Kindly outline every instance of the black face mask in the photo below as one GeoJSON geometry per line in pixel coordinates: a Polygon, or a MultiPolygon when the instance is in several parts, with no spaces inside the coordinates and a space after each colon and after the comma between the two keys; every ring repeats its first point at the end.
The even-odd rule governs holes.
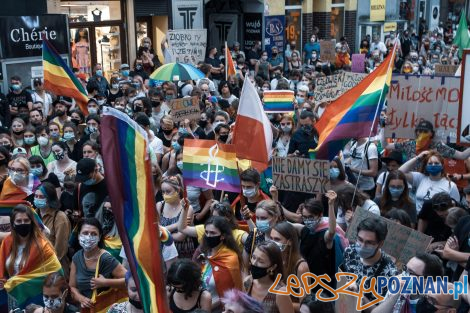
{"type": "Polygon", "coordinates": [[[103,233],[106,234],[113,228],[114,224],[114,217],[113,212],[107,209],[103,209],[103,233]]]}
{"type": "Polygon", "coordinates": [[[416,313],[432,313],[437,311],[437,308],[429,302],[427,298],[425,297],[421,297],[418,301],[416,307],[416,313]]]}
{"type": "Polygon", "coordinates": [[[138,106],[135,106],[134,108],[134,112],[141,112],[143,108],[138,106]]]}
{"type": "Polygon", "coordinates": [[[16,232],[17,233],[22,237],[27,237],[30,233],[32,229],[32,225],[31,223],[29,224],[14,224],[13,228],[16,232]]]}
{"type": "Polygon", "coordinates": [[[220,244],[221,240],[221,236],[220,235],[218,236],[207,237],[206,235],[206,242],[209,248],[214,248],[220,244]]]}
{"type": "Polygon", "coordinates": [[[11,145],[3,145],[3,147],[7,149],[9,152],[11,149],[11,145]]]}
{"type": "Polygon", "coordinates": [[[172,128],[171,130],[166,130],[162,129],[162,132],[167,135],[169,135],[173,132],[172,128]]]}
{"type": "Polygon", "coordinates": [[[144,309],[143,308],[142,302],[134,300],[130,298],[129,299],[129,303],[137,309],[140,310],[144,309]]]}
{"type": "Polygon", "coordinates": [[[226,143],[227,140],[229,135],[228,134],[226,135],[219,135],[219,140],[222,142],[226,143]]]}
{"type": "Polygon", "coordinates": [[[71,119],[71,122],[75,124],[77,127],[80,123],[80,120],[78,119],[71,119]]]}
{"type": "Polygon", "coordinates": [[[259,279],[265,277],[268,273],[268,268],[264,268],[253,265],[251,265],[250,270],[251,274],[253,279],[259,279]]]}
{"type": "Polygon", "coordinates": [[[198,124],[201,128],[205,128],[207,125],[208,121],[206,120],[200,120],[198,123],[198,124]]]}
{"type": "Polygon", "coordinates": [[[157,107],[161,105],[161,102],[159,101],[151,101],[152,108],[153,107],[157,107]]]}
{"type": "Polygon", "coordinates": [[[24,130],[20,130],[22,131],[13,131],[14,134],[18,136],[24,133],[24,130]]]}

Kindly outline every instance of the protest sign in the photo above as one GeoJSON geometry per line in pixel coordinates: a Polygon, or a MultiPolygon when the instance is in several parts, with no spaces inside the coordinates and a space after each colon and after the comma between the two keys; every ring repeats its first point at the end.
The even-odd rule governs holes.
{"type": "Polygon", "coordinates": [[[454,76],[459,66],[457,65],[449,65],[435,64],[434,70],[435,72],[435,76],[454,76]]]}
{"type": "Polygon", "coordinates": [[[179,30],[169,30],[167,36],[169,47],[169,52],[173,55],[175,62],[188,63],[195,65],[200,61],[204,61],[205,57],[207,40],[207,33],[206,29],[183,29],[179,30]]]}
{"type": "Polygon", "coordinates": [[[393,257],[402,264],[406,264],[409,260],[419,252],[427,251],[426,250],[433,238],[429,236],[408,227],[402,225],[393,221],[377,215],[366,210],[358,207],[355,212],[346,234],[348,239],[353,242],[356,240],[358,223],[367,218],[372,217],[380,219],[387,224],[387,235],[382,250],[393,257]]]}
{"type": "Polygon", "coordinates": [[[334,40],[324,40],[320,41],[320,59],[325,62],[328,61],[334,64],[336,60],[336,51],[335,53],[336,40],[332,39],[334,40]]]}
{"type": "Polygon", "coordinates": [[[459,108],[458,135],[458,143],[462,145],[470,145],[470,50],[464,50],[462,58],[463,60],[461,71],[461,95],[459,103],[459,108]]]}
{"type": "Polygon", "coordinates": [[[355,73],[364,73],[365,69],[365,54],[353,54],[352,57],[352,64],[351,71],[355,73]]]}
{"type": "Polygon", "coordinates": [[[171,101],[170,106],[171,110],[170,113],[176,123],[177,122],[184,121],[185,119],[194,120],[198,120],[200,117],[200,111],[198,99],[195,95],[194,97],[190,97],[174,99],[171,101]]]}
{"type": "Polygon", "coordinates": [[[387,110],[388,120],[388,124],[385,129],[385,133],[386,137],[404,138],[415,139],[415,128],[421,119],[429,120],[433,125],[435,132],[435,140],[446,142],[449,138],[450,142],[455,143],[457,137],[458,109],[460,90],[460,78],[454,77],[409,76],[401,75],[393,75],[387,99],[388,106],[387,110]]]}
{"type": "Polygon", "coordinates": [[[326,186],[329,182],[329,161],[323,160],[313,160],[302,158],[290,158],[273,157],[272,162],[272,168],[273,184],[280,190],[310,193],[322,193],[326,192],[326,186]]]}
{"type": "MultiPolygon", "coordinates": [[[[357,300],[359,298],[344,293],[340,293],[338,294],[339,298],[336,300],[335,307],[335,313],[358,313],[361,312],[356,310],[357,300]]],[[[344,286],[345,286],[348,281],[348,277],[344,276],[341,276],[339,281],[338,281],[336,286],[336,290],[338,290],[344,286]]]]}
{"type": "Polygon", "coordinates": [[[315,104],[330,101],[334,101],[345,92],[358,84],[366,75],[361,73],[341,72],[341,73],[323,77],[315,79],[315,87],[314,94],[315,104]]]}

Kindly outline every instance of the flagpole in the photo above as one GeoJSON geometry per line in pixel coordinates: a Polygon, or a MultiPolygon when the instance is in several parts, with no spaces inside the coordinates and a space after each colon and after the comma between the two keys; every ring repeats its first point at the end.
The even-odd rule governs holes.
{"type": "Polygon", "coordinates": [[[225,80],[228,81],[228,66],[227,68],[228,60],[228,50],[227,41],[225,41],[225,80]]]}
{"type": "MultiPolygon", "coordinates": [[[[383,93],[385,88],[382,88],[376,109],[374,117],[373,122],[371,125],[370,131],[368,137],[368,139],[366,143],[370,141],[374,127],[374,126],[376,122],[379,109],[383,96],[383,93]]],[[[351,209],[356,195],[357,187],[358,189],[359,180],[361,176],[364,162],[364,156],[365,158],[367,152],[365,151],[361,161],[361,163],[353,195],[351,202],[351,209]]],[[[399,39],[399,35],[397,35],[395,44],[392,52],[392,56],[396,57],[397,44],[398,44],[399,39]]],[[[394,65],[395,61],[396,60],[390,60],[386,73],[386,80],[389,73],[392,62],[394,65]]]]}

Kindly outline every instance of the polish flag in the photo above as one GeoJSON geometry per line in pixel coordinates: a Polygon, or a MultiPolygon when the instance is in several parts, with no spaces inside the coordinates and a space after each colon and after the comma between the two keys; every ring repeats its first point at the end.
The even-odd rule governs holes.
{"type": "MultiPolygon", "coordinates": [[[[236,147],[236,152],[237,158],[249,160],[254,164],[259,163],[264,164],[266,168],[272,155],[273,134],[270,122],[264,111],[261,101],[255,87],[247,76],[244,82],[240,99],[233,137],[233,142],[236,147]]],[[[259,170],[259,166],[255,167],[259,170]]]]}

